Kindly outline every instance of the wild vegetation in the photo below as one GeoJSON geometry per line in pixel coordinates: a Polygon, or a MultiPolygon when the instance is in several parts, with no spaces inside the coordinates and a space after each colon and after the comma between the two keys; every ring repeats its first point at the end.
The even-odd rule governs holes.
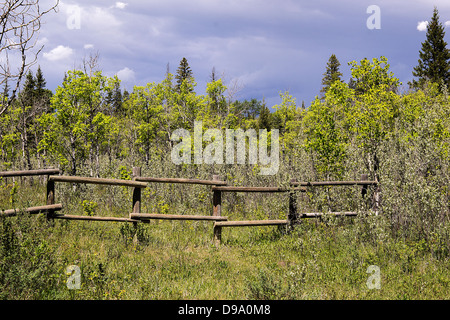
{"type": "MultiPolygon", "coordinates": [[[[82,70],[70,70],[54,93],[47,89],[42,71],[27,74],[23,88],[0,118],[1,170],[32,169],[54,166],[71,175],[130,179],[132,166],[141,166],[143,176],[210,179],[216,173],[231,186],[286,186],[292,177],[302,181],[339,180],[359,180],[363,173],[380,182],[382,198],[379,215],[374,214],[370,196],[362,198],[357,187],[308,188],[306,195],[299,195],[299,212],[358,211],[358,217],[327,217],[302,221],[289,233],[275,227],[229,228],[223,231],[223,245],[213,246],[211,222],[177,222],[153,221],[149,224],[131,224],[51,220],[42,215],[19,214],[15,217],[0,217],[0,297],[6,299],[448,299],[450,279],[448,272],[450,243],[449,200],[450,102],[448,92],[448,77],[433,78],[422,71],[423,82],[413,84],[404,92],[384,57],[349,62],[352,77],[349,83],[342,81],[336,56],[329,61],[322,92],[308,107],[301,105],[287,92],[280,92],[280,103],[270,108],[257,99],[238,101],[227,95],[227,86],[213,75],[204,95],[196,94],[196,82],[185,58],[175,74],[168,72],[163,81],[134,87],[131,93],[121,90],[119,78],[105,76],[91,64],[82,70]],[[248,164],[175,164],[171,162],[172,132],[180,127],[192,131],[195,120],[202,120],[203,129],[278,129],[280,133],[280,168],[274,176],[259,175],[260,166],[248,164]],[[81,289],[69,290],[66,285],[68,265],[77,265],[81,271],[81,289]],[[369,289],[367,268],[372,265],[380,267],[381,289],[369,289]]],[[[130,211],[131,190],[121,187],[57,184],[56,198],[70,214],[126,217],[130,211]]],[[[211,215],[211,193],[209,187],[193,185],[152,184],[143,191],[142,212],[211,215]]],[[[288,211],[286,194],[248,194],[228,193],[223,196],[222,214],[234,219],[284,219],[288,211]]],[[[45,185],[41,178],[19,180],[8,178],[1,182],[0,210],[45,204],[45,185]]],[[[440,25],[430,23],[429,33],[440,25]]],[[[3,101],[8,100],[6,87],[3,101]]]]}

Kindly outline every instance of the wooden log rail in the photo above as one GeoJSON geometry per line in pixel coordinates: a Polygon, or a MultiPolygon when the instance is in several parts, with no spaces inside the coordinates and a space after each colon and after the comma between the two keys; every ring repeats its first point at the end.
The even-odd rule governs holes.
{"type": "Polygon", "coordinates": [[[345,211],[347,212],[338,212],[316,213],[303,213],[301,214],[301,218],[313,218],[325,216],[329,215],[336,216],[357,216],[357,212],[345,211]]]}
{"type": "Polygon", "coordinates": [[[185,184],[189,184],[210,185],[227,185],[227,181],[221,181],[205,180],[193,179],[171,178],[165,178],[143,177],[136,177],[136,181],[152,182],[161,183],[166,183],[185,184]]]}
{"type": "Polygon", "coordinates": [[[158,214],[138,213],[130,213],[130,219],[149,220],[153,219],[168,220],[191,220],[218,221],[225,221],[229,218],[226,217],[220,216],[211,216],[189,215],[185,215],[163,214],[158,214]]]}
{"type": "Polygon", "coordinates": [[[215,228],[220,227],[234,227],[255,226],[265,226],[282,225],[286,225],[289,223],[288,220],[250,220],[248,221],[226,221],[220,222],[222,221],[215,222],[214,226],[215,228]]]}
{"type": "Polygon", "coordinates": [[[64,176],[55,176],[51,175],[53,176],[49,176],[49,181],[58,182],[75,183],[96,184],[105,185],[124,186],[131,187],[146,188],[148,183],[143,182],[128,180],[113,179],[97,178],[86,177],[64,176]]]}
{"type": "Polygon", "coordinates": [[[56,214],[51,218],[56,219],[74,220],[93,221],[114,222],[128,222],[137,223],[140,221],[139,220],[117,217],[110,217],[90,216],[72,215],[60,214],[56,214]]]}
{"type": "Polygon", "coordinates": [[[226,186],[222,187],[220,186],[218,187],[212,187],[213,192],[214,191],[229,192],[245,192],[249,193],[253,192],[258,193],[258,192],[265,193],[283,193],[292,191],[292,190],[305,192],[307,190],[304,188],[295,188],[289,189],[278,187],[244,187],[226,186]]]}
{"type": "Polygon", "coordinates": [[[59,174],[61,170],[57,169],[41,169],[37,170],[33,170],[15,171],[1,171],[0,173],[0,177],[14,177],[29,176],[46,175],[59,174]]]}
{"type": "Polygon", "coordinates": [[[337,186],[356,185],[360,185],[364,186],[371,185],[378,185],[378,181],[365,181],[361,180],[359,181],[331,181],[311,182],[302,182],[292,181],[289,183],[293,186],[337,186]]]}
{"type": "Polygon", "coordinates": [[[22,212],[26,212],[31,214],[46,213],[51,210],[55,211],[62,210],[63,207],[62,204],[55,204],[51,205],[46,205],[42,206],[30,207],[22,209],[16,208],[18,209],[9,209],[2,211],[0,211],[0,216],[15,216],[19,213],[22,212]]]}

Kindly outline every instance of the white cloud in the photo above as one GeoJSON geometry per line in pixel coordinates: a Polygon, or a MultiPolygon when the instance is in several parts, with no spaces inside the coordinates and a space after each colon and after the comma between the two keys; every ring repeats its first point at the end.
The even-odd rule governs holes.
{"type": "Polygon", "coordinates": [[[124,9],[128,4],[129,3],[120,2],[116,2],[115,4],[115,8],[122,9],[124,9]]]}
{"type": "Polygon", "coordinates": [[[419,23],[418,21],[417,30],[420,31],[426,31],[428,23],[428,21],[420,21],[419,23]]]}
{"type": "Polygon", "coordinates": [[[444,24],[445,27],[450,27],[450,21],[446,21],[444,24]]]}
{"type": "Polygon", "coordinates": [[[69,47],[61,45],[60,45],[50,51],[43,54],[43,57],[48,60],[51,61],[63,60],[70,57],[73,53],[73,49],[69,47]]]}
{"type": "Polygon", "coordinates": [[[124,68],[117,72],[117,75],[119,79],[126,82],[129,81],[133,81],[135,78],[135,72],[127,67],[124,68]]]}
{"type": "Polygon", "coordinates": [[[93,49],[94,47],[94,45],[92,44],[85,44],[84,47],[84,49],[93,49]]]}
{"type": "Polygon", "coordinates": [[[46,37],[41,37],[43,38],[39,38],[36,43],[37,47],[40,47],[48,43],[49,41],[50,40],[46,37]]]}

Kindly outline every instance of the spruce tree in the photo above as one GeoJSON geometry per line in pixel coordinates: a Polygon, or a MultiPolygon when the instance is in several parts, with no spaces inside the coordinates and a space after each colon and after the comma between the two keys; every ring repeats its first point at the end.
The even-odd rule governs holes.
{"type": "Polygon", "coordinates": [[[39,104],[42,110],[42,112],[51,112],[50,100],[52,95],[53,94],[51,90],[45,88],[46,86],[46,81],[43,75],[43,73],[39,65],[34,79],[35,90],[34,88],[34,93],[35,103],[39,104]]]}
{"type": "Polygon", "coordinates": [[[47,98],[48,94],[46,94],[47,90],[45,88],[46,84],[46,80],[45,80],[41,69],[39,65],[35,76],[35,89],[37,97],[42,98],[47,98]]]}
{"type": "Polygon", "coordinates": [[[34,102],[35,94],[35,88],[36,82],[31,71],[31,69],[26,75],[26,77],[23,89],[21,93],[20,94],[22,104],[26,105],[27,106],[32,106],[34,102]]]}
{"type": "Polygon", "coordinates": [[[192,80],[193,78],[193,73],[189,66],[187,59],[183,57],[177,70],[176,76],[175,77],[177,81],[177,85],[176,86],[177,91],[180,91],[181,86],[184,80],[192,80]]]}
{"type": "Polygon", "coordinates": [[[444,40],[445,32],[444,27],[440,22],[437,8],[435,7],[431,21],[427,26],[426,40],[422,44],[422,48],[419,53],[418,65],[414,69],[413,76],[419,78],[408,84],[416,89],[423,87],[424,83],[428,81],[439,83],[443,82],[443,84],[449,85],[450,79],[450,51],[446,48],[447,44],[444,40]]]}
{"type": "Polygon", "coordinates": [[[341,81],[342,73],[339,71],[340,63],[335,54],[332,54],[329,59],[327,64],[326,71],[322,80],[322,84],[323,86],[320,92],[324,95],[330,86],[336,81],[341,81]]]}
{"type": "Polygon", "coordinates": [[[261,107],[257,123],[259,129],[267,129],[267,131],[271,131],[272,126],[273,124],[272,119],[272,115],[268,107],[264,104],[261,107]]]}
{"type": "Polygon", "coordinates": [[[115,82],[113,87],[112,90],[108,91],[106,98],[106,102],[108,106],[107,114],[111,116],[114,115],[122,115],[125,113],[123,109],[123,98],[120,86],[120,82],[115,82]]]}

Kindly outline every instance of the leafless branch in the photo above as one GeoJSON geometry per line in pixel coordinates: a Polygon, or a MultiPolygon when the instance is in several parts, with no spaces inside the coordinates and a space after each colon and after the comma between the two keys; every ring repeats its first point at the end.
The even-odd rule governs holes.
{"type": "Polygon", "coordinates": [[[3,95],[1,101],[0,112],[0,116],[4,113],[15,99],[20,86],[21,80],[28,70],[36,61],[38,55],[44,46],[36,49],[37,40],[41,24],[41,20],[43,16],[51,11],[56,11],[59,0],[51,7],[46,10],[42,11],[39,4],[39,0],[7,0],[1,2],[0,21],[0,85],[13,84],[11,94],[7,97],[3,95]],[[27,60],[27,56],[32,56],[32,60],[27,60]],[[13,61],[17,59],[20,61],[13,61]],[[12,65],[16,66],[14,69],[12,65]]]}

